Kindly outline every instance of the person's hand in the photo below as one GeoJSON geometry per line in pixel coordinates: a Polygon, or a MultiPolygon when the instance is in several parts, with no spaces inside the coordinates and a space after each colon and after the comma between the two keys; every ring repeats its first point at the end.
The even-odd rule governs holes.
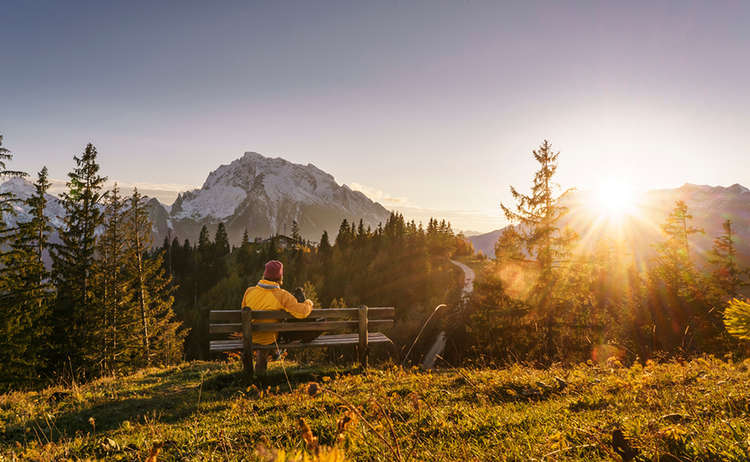
{"type": "Polygon", "coordinates": [[[297,299],[298,302],[303,303],[306,299],[306,297],[302,288],[301,287],[297,287],[293,292],[293,296],[297,299]]]}

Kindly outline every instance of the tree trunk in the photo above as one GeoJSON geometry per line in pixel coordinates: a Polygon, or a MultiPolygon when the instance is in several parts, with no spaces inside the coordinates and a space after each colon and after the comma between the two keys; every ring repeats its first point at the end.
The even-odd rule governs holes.
{"type": "Polygon", "coordinates": [[[138,216],[137,205],[134,203],[134,222],[135,246],[137,262],[138,282],[138,295],[142,326],[142,342],[145,364],[150,366],[150,357],[148,331],[147,314],[147,309],[145,297],[145,287],[142,262],[142,254],[138,216]]]}

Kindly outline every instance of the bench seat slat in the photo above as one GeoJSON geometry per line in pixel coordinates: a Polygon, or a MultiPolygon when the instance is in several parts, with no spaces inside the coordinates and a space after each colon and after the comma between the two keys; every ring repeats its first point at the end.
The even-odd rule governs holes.
{"type": "MultiPolygon", "coordinates": [[[[358,321],[313,321],[309,322],[301,322],[259,323],[253,323],[252,328],[253,332],[292,332],[315,331],[354,330],[358,328],[359,324],[358,321]]],[[[368,322],[368,327],[375,329],[390,328],[393,324],[394,320],[377,320],[368,322]]]]}
{"type": "MultiPolygon", "coordinates": [[[[320,309],[313,309],[309,318],[338,319],[358,319],[359,308],[324,308],[320,309]]],[[[241,310],[237,309],[230,310],[211,310],[209,316],[210,322],[241,323],[241,310]]],[[[257,310],[252,313],[254,319],[276,319],[280,320],[289,319],[294,319],[294,316],[285,311],[263,311],[257,310]]],[[[368,319],[374,319],[393,318],[395,314],[395,307],[373,307],[368,309],[368,319]]]]}
{"type": "MultiPolygon", "coordinates": [[[[253,332],[293,332],[316,331],[352,331],[358,328],[358,321],[329,321],[317,322],[314,321],[310,322],[301,322],[261,323],[253,324],[253,332]]],[[[209,327],[209,334],[221,334],[242,333],[242,323],[227,323],[225,324],[211,324],[209,327]]],[[[392,320],[377,320],[373,321],[369,321],[368,325],[373,329],[386,329],[392,327],[395,322],[392,320]]]]}
{"type": "MultiPolygon", "coordinates": [[[[304,343],[297,342],[277,345],[281,349],[289,349],[313,347],[320,347],[357,344],[359,342],[359,338],[357,334],[340,334],[336,335],[322,335],[310,342],[304,343]]],[[[229,351],[241,351],[243,348],[241,339],[237,340],[234,339],[230,340],[215,340],[210,342],[210,351],[216,352],[229,351]]],[[[391,339],[379,332],[372,332],[368,334],[368,343],[391,343],[391,339]]],[[[276,350],[276,344],[266,345],[253,344],[253,350],[276,350]]]]}

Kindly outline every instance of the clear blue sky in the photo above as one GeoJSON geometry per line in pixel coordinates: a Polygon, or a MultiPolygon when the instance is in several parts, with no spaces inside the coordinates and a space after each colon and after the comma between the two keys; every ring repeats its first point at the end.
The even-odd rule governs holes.
{"type": "Polygon", "coordinates": [[[63,178],[83,146],[90,141],[98,147],[104,174],[121,182],[171,190],[201,185],[209,171],[249,150],[317,166],[333,174],[340,183],[357,184],[387,206],[400,205],[415,216],[426,213],[449,216],[460,229],[488,230],[502,223],[497,204],[509,200],[508,184],[526,187],[535,168],[529,152],[546,137],[561,151],[559,182],[565,187],[593,188],[604,177],[617,176],[641,189],[678,186],[685,182],[718,185],[750,182],[750,2],[559,2],[441,1],[91,2],[32,0],[3,0],[0,17],[0,132],[16,155],[14,166],[33,172],[46,164],[54,178],[63,178]]]}

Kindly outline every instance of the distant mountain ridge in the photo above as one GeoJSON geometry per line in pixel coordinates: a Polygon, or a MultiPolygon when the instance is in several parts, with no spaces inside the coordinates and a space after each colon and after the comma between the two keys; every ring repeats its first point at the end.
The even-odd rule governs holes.
{"type": "MultiPolygon", "coordinates": [[[[358,222],[361,218],[366,225],[375,226],[387,220],[390,212],[360,192],[351,190],[348,186],[336,183],[334,177],[311,164],[305,165],[295,164],[281,158],[270,158],[254,152],[246,152],[243,156],[227,165],[222,165],[210,173],[201,188],[179,194],[172,206],[164,205],[154,198],[148,199],[148,208],[153,224],[153,245],[160,245],[165,237],[196,242],[202,226],[206,226],[212,234],[220,222],[224,222],[231,243],[238,245],[246,229],[251,239],[258,237],[265,238],[277,233],[290,234],[293,221],[297,222],[301,235],[306,239],[317,241],[325,230],[334,238],[343,219],[358,222]]],[[[0,191],[10,190],[25,199],[33,192],[33,185],[26,180],[15,178],[0,184],[0,191]]],[[[48,195],[47,216],[58,221],[64,213],[58,197],[48,195]]],[[[24,206],[18,205],[19,219],[24,220],[24,206]]],[[[6,217],[7,221],[15,222],[14,218],[6,217]]]]}
{"type": "MultiPolygon", "coordinates": [[[[291,233],[292,223],[296,221],[303,237],[317,242],[325,230],[334,238],[342,220],[358,221],[362,219],[367,225],[374,226],[387,220],[390,212],[360,192],[351,190],[347,185],[338,185],[333,176],[310,164],[306,165],[295,164],[281,158],[270,158],[254,152],[246,152],[242,157],[211,172],[201,188],[180,194],[169,210],[152,205],[151,211],[155,226],[162,232],[167,229],[180,238],[197,239],[201,227],[205,225],[213,229],[220,222],[225,223],[231,243],[238,243],[246,228],[251,239],[255,237],[266,237],[278,233],[286,234],[291,233]]],[[[164,235],[157,235],[160,240],[164,235]]]]}
{"type": "MultiPolygon", "coordinates": [[[[750,265],[750,190],[738,183],[728,187],[686,184],[678,188],[651,190],[639,197],[637,213],[625,219],[621,231],[617,231],[615,226],[603,220],[601,215],[591,206],[593,193],[574,191],[564,198],[564,204],[569,208],[569,212],[564,218],[562,225],[568,225],[582,237],[584,247],[590,245],[606,235],[615,235],[624,240],[637,257],[645,258],[653,253],[652,245],[663,240],[660,227],[673,208],[677,200],[682,200],[687,204],[689,213],[693,216],[692,225],[703,229],[706,233],[691,236],[691,244],[698,255],[703,255],[712,248],[713,239],[722,233],[722,223],[727,219],[732,220],[734,230],[737,234],[737,249],[742,261],[750,265]]],[[[504,228],[489,232],[468,238],[476,250],[494,258],[494,245],[504,228]]]]}

